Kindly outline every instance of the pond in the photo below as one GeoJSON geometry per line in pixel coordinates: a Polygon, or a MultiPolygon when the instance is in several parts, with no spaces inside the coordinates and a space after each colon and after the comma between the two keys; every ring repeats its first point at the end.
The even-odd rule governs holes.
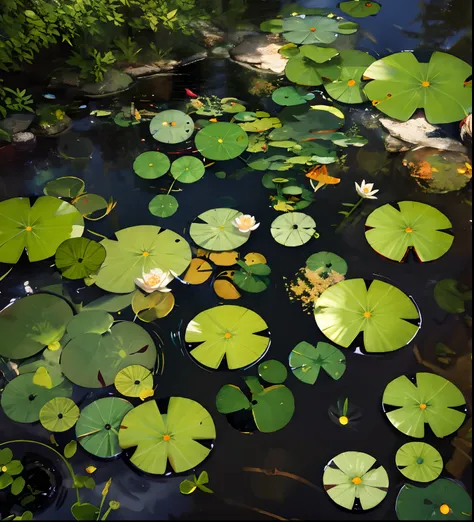
{"type": "MultiPolygon", "coordinates": [[[[362,105],[333,104],[322,87],[307,88],[315,96],[302,101],[303,106],[334,105],[344,113],[344,132],[364,146],[335,147],[339,160],[326,166],[331,177],[341,179],[314,192],[305,173],[313,168],[304,164],[289,170],[250,169],[251,154],[216,155],[218,136],[210,136],[212,152],[203,159],[198,139],[169,144],[172,127],[183,128],[175,113],[150,128],[151,116],[122,127],[113,117],[125,107],[153,113],[170,110],[194,112],[189,104],[206,97],[233,98],[228,105],[244,102],[246,111],[279,115],[283,108],[272,100],[271,90],[290,83],[285,78],[252,70],[226,57],[210,56],[169,73],[139,80],[131,89],[113,97],[90,100],[59,89],[50,105],[60,104],[72,119],[71,129],[56,138],[38,137],[35,149],[26,152],[7,146],[0,149],[0,203],[11,198],[29,197],[32,203],[52,180],[68,176],[82,179],[88,196],[80,196],[86,215],[90,209],[88,195],[97,194],[117,204],[101,220],[85,220],[84,238],[115,240],[116,231],[150,224],[177,233],[162,242],[171,252],[168,266],[182,268],[170,285],[175,307],[158,294],[166,316],[146,323],[134,314],[150,308],[146,303],[111,310],[117,329],[132,320],[147,332],[123,333],[120,342],[126,356],[140,352],[139,363],[153,371],[152,397],[129,399],[134,407],[115,402],[116,430],[127,431],[127,416],[145,406],[138,418],[128,417],[133,434],[123,435],[122,449],[107,448],[102,459],[97,444],[81,444],[95,429],[96,417],[87,424],[91,409],[72,429],[53,435],[39,423],[14,422],[23,406],[8,403],[9,416],[0,408],[0,443],[15,439],[41,441],[60,452],[78,434],[79,447],[70,461],[77,475],[94,477],[96,489],[80,489],[83,501],[98,505],[107,479],[112,478],[108,500],[120,501],[120,509],[111,511],[109,520],[265,520],[269,519],[396,520],[395,501],[403,485],[427,486],[401,474],[394,456],[408,442],[425,442],[438,450],[446,466],[432,478],[456,479],[472,494],[470,459],[450,461],[457,447],[470,454],[470,438],[461,439],[471,413],[471,302],[454,314],[440,308],[434,295],[438,282],[452,279],[472,289],[471,186],[449,192],[430,190],[420,177],[413,177],[404,162],[405,153],[386,152],[376,108],[369,102],[362,105]],[[301,301],[301,289],[321,285],[321,292],[344,278],[371,286],[373,279],[383,282],[371,313],[383,302],[381,330],[371,339],[347,331],[352,316],[343,314],[323,335],[328,315],[321,311],[316,325],[312,300],[301,301]],[[420,371],[448,379],[446,396],[463,392],[466,398],[439,416],[456,416],[437,438],[435,421],[413,437],[419,417],[404,420],[400,429],[387,417],[401,405],[383,394],[389,383],[404,375],[413,380],[420,371]],[[381,223],[371,213],[387,204],[393,213],[404,200],[430,205],[449,219],[430,213],[430,219],[454,237],[454,242],[434,233],[421,239],[440,248],[426,247],[427,263],[413,253],[391,254],[383,232],[369,245],[366,220],[372,233],[381,223]],[[153,449],[140,461],[134,451],[137,436],[145,449],[149,421],[158,423],[155,405],[177,424],[199,418],[202,459],[186,468],[197,452],[180,446],[168,463],[153,449]],[[375,458],[364,463],[346,455],[350,488],[358,487],[354,470],[384,467],[376,472],[373,503],[362,497],[337,502],[329,493],[334,485],[328,475],[344,465],[333,458],[345,452],[362,452],[375,458]],[[147,168],[156,168],[161,155],[136,163],[137,156],[150,151],[163,153],[173,162],[186,155],[201,159],[206,167],[197,183],[175,183],[169,174],[148,179],[147,168]],[[242,234],[223,217],[212,217],[228,234],[192,231],[205,211],[224,208],[255,216],[259,228],[242,234]],[[331,283],[319,275],[316,282],[300,277],[309,257],[322,251],[338,254],[312,263],[333,271],[331,283]],[[229,347],[226,360],[211,350],[214,330],[241,337],[234,359],[229,347]],[[277,387],[281,384],[265,363],[276,359],[289,370],[281,396],[263,398],[261,385],[277,387]],[[319,376],[306,367],[318,343],[340,345],[332,360],[337,369],[321,362],[329,353],[318,353],[319,376]],[[196,489],[191,495],[180,494],[180,484],[194,475],[206,470],[213,495],[196,489]],[[207,258],[192,277],[182,266],[183,251],[174,246],[184,239],[193,247],[193,257],[207,258]],[[153,197],[169,193],[177,200],[178,210],[165,205],[166,218],[153,215],[148,208],[153,197]],[[295,216],[294,211],[309,215],[315,225],[292,220],[283,239],[275,230],[277,216],[295,216]],[[196,252],[199,246],[222,251],[237,250],[247,264],[242,267],[205,252],[196,252]],[[238,327],[241,311],[195,316],[220,305],[243,307],[257,313],[238,327]],[[373,182],[376,199],[360,198],[354,185],[373,182]],[[300,185],[310,194],[311,204],[285,213],[285,207],[302,201],[300,185]],[[191,398],[213,417],[186,404],[167,400],[171,397],[191,398]],[[252,282],[234,286],[228,272],[238,271],[252,282]],[[210,269],[213,277],[198,285],[182,283],[201,276],[210,269]],[[310,358],[289,360],[290,353],[298,345],[310,358]],[[229,398],[229,384],[253,391],[229,398]],[[251,267],[266,264],[272,272],[251,275],[251,267]],[[156,345],[158,355],[149,362],[149,346],[156,345]],[[404,292],[385,296],[389,284],[404,292]],[[290,234],[298,227],[306,229],[296,239],[290,234]],[[199,353],[193,351],[207,339],[208,346],[199,353]],[[276,407],[272,400],[291,410],[289,414],[276,407]],[[105,111],[105,116],[90,115],[94,111],[105,111]],[[161,142],[155,134],[167,131],[161,142]],[[98,468],[89,476],[85,468],[98,468]],[[242,400],[245,408],[233,407],[242,400]]],[[[419,61],[428,61],[432,51],[449,52],[470,63],[470,2],[464,0],[444,2],[385,1],[376,16],[351,20],[361,25],[353,46],[378,58],[402,51],[415,51],[419,61]]],[[[119,263],[143,242],[143,253],[148,255],[142,229],[123,237],[113,272],[89,281],[62,279],[51,256],[32,265],[25,254],[1,282],[0,310],[16,299],[41,291],[62,296],[73,305],[86,305],[111,292],[131,293],[127,262],[119,263]]],[[[50,397],[70,396],[82,411],[96,400],[122,396],[112,384],[116,375],[114,354],[95,362],[97,343],[76,337],[75,355],[59,336],[53,343],[61,341],[63,371],[75,383],[71,394],[58,392],[50,397]]],[[[36,452],[56,490],[51,503],[37,498],[35,520],[71,520],[70,506],[77,500],[68,469],[60,456],[46,448],[18,442],[7,445],[18,459],[36,452]]],[[[254,0],[246,11],[246,21],[257,24],[276,17],[284,3],[254,0]]],[[[306,0],[304,7],[328,8],[341,15],[334,0],[306,0]]],[[[356,289],[347,287],[336,305],[344,309],[356,289]]],[[[1,389],[12,378],[3,357],[1,389]]],[[[443,126],[449,136],[459,139],[458,123],[443,126]]],[[[232,120],[237,110],[216,115],[219,124],[232,120]]],[[[31,86],[37,99],[50,92],[42,85],[31,86]]],[[[440,495],[425,493],[424,501],[436,503],[440,495]]],[[[12,340],[0,330],[2,345],[12,340]]],[[[0,277],[12,266],[0,264],[0,277]]],[[[89,325],[80,324],[80,332],[90,332],[89,325]]],[[[192,114],[194,121],[212,117],[192,114]]],[[[104,207],[90,217],[105,215],[104,207]]],[[[414,511],[419,498],[410,499],[414,511]]],[[[113,445],[105,434],[103,443],[113,445]]],[[[106,253],[113,257],[114,245],[106,253]]]]}

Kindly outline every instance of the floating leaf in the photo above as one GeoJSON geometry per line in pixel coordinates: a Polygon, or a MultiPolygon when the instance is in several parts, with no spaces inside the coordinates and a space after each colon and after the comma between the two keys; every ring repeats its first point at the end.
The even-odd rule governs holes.
{"type": "Polygon", "coordinates": [[[309,59],[318,64],[324,63],[334,58],[339,55],[339,51],[336,49],[324,47],[320,47],[316,45],[304,45],[299,48],[300,54],[304,57],[309,59]]]}
{"type": "Polygon", "coordinates": [[[107,291],[117,293],[131,293],[135,288],[134,280],[141,277],[155,268],[159,268],[165,272],[175,272],[178,276],[186,270],[191,260],[191,251],[189,245],[182,237],[170,230],[162,230],[159,226],[144,225],[127,228],[116,232],[117,241],[106,239],[101,242],[107,252],[107,257],[96,278],[96,285],[107,291]]]}
{"type": "Polygon", "coordinates": [[[272,384],[279,384],[283,383],[286,379],[288,374],[286,367],[280,362],[276,360],[269,360],[263,362],[259,364],[258,369],[259,376],[265,381],[272,384]]]}
{"type": "Polygon", "coordinates": [[[191,494],[197,489],[197,485],[193,481],[185,480],[180,483],[180,484],[179,488],[181,493],[185,495],[187,495],[191,494]]]}
{"type": "Polygon", "coordinates": [[[323,476],[323,483],[326,492],[335,503],[348,510],[353,510],[358,502],[363,510],[372,509],[383,501],[387,494],[389,483],[389,478],[385,468],[377,464],[376,459],[365,453],[349,451],[338,455],[327,464],[323,476]]]}
{"type": "Polygon", "coordinates": [[[95,300],[90,303],[84,307],[84,311],[101,310],[106,311],[110,313],[114,313],[119,312],[131,305],[132,298],[135,294],[135,290],[127,294],[123,295],[106,295],[95,300]]]}
{"type": "Polygon", "coordinates": [[[206,447],[198,441],[212,441],[216,436],[214,423],[208,411],[195,401],[179,397],[170,397],[166,413],[161,411],[155,401],[151,400],[135,408],[126,415],[120,425],[119,438],[120,446],[125,449],[136,448],[131,457],[131,462],[139,469],[147,473],[163,475],[166,471],[168,461],[175,473],[181,473],[195,467],[207,458],[213,446],[206,447]]]}
{"type": "Polygon", "coordinates": [[[75,280],[87,277],[99,270],[105,260],[106,252],[103,246],[94,241],[84,238],[73,238],[65,241],[58,247],[55,257],[55,265],[65,278],[75,280]]]}
{"type": "Polygon", "coordinates": [[[438,282],[434,290],[434,297],[439,307],[449,313],[456,314],[465,312],[465,301],[472,301],[472,291],[464,291],[460,290],[458,281],[451,279],[446,279],[438,282]]]}
{"type": "Polygon", "coordinates": [[[233,221],[242,215],[242,213],[233,209],[221,208],[206,211],[199,215],[191,225],[189,233],[191,237],[197,245],[212,251],[229,251],[242,245],[250,238],[250,232],[242,233],[233,225],[233,221]]]}
{"type": "Polygon", "coordinates": [[[150,123],[150,131],[154,139],[162,143],[173,144],[180,143],[189,139],[190,139],[194,131],[194,122],[191,117],[185,114],[184,112],[176,110],[165,110],[154,117],[150,123]]]}
{"type": "Polygon", "coordinates": [[[452,228],[450,220],[443,214],[433,207],[419,202],[403,201],[397,203],[398,209],[390,204],[380,207],[370,214],[366,222],[367,231],[366,236],[367,240],[374,250],[383,256],[395,261],[402,262],[406,256],[408,249],[413,248],[421,262],[426,262],[436,260],[448,252],[454,240],[452,235],[440,230],[452,228]]]}
{"type": "Polygon", "coordinates": [[[465,406],[465,400],[463,394],[454,384],[442,377],[434,374],[424,373],[417,373],[415,383],[403,375],[390,382],[385,389],[382,400],[384,405],[391,407],[386,413],[389,420],[399,431],[411,437],[420,438],[425,437],[425,423],[428,423],[435,436],[442,438],[456,431],[464,422],[466,415],[463,411],[459,411],[459,407],[465,406]]]}
{"type": "Polygon", "coordinates": [[[146,152],[137,157],[133,165],[134,172],[140,177],[146,179],[156,179],[161,177],[169,171],[171,163],[168,157],[163,153],[151,151],[153,152],[146,152]]]}
{"type": "Polygon", "coordinates": [[[70,338],[74,338],[79,335],[88,333],[99,334],[104,334],[110,330],[114,322],[114,318],[107,312],[100,310],[93,311],[83,310],[80,314],[74,316],[68,324],[67,328],[67,332],[70,338]]]}
{"type": "Polygon", "coordinates": [[[236,287],[233,282],[233,277],[236,271],[228,270],[220,273],[216,278],[213,284],[213,288],[215,292],[221,299],[228,300],[234,300],[239,299],[241,295],[236,287]]]}
{"type": "Polygon", "coordinates": [[[77,450],[77,441],[73,440],[66,444],[66,445],[64,449],[64,455],[67,459],[71,459],[76,454],[77,450]]]}
{"type": "Polygon", "coordinates": [[[316,232],[316,222],[309,216],[299,212],[293,212],[291,213],[278,216],[273,222],[271,226],[271,233],[276,242],[288,247],[295,247],[303,245],[309,241],[310,241],[316,232]]]}
{"type": "Polygon", "coordinates": [[[36,371],[33,377],[33,383],[38,386],[44,387],[48,389],[53,389],[53,382],[51,377],[48,372],[48,370],[44,367],[40,366],[36,371]]]}
{"type": "Polygon", "coordinates": [[[282,106],[295,106],[304,104],[308,101],[314,98],[314,94],[308,93],[302,89],[298,89],[292,86],[288,87],[282,87],[273,91],[272,96],[272,100],[276,103],[282,106]]]}
{"type": "Polygon", "coordinates": [[[340,70],[337,65],[329,61],[322,64],[319,64],[301,55],[298,55],[288,60],[285,71],[288,80],[299,85],[310,86],[318,86],[324,84],[324,79],[328,79],[334,81],[338,79],[340,72],[340,70]]]}
{"type": "Polygon", "coordinates": [[[286,40],[292,43],[299,44],[329,44],[335,41],[337,37],[338,22],[331,18],[319,16],[306,16],[305,18],[295,17],[287,18],[283,20],[283,26],[281,31],[286,40]]]}
{"type": "Polygon", "coordinates": [[[29,198],[14,198],[0,202],[0,262],[14,264],[18,262],[24,250],[26,248],[29,261],[34,262],[43,260],[52,257],[61,243],[70,237],[80,237],[84,230],[84,223],[80,214],[73,206],[66,202],[50,196],[42,196],[37,199],[31,208],[29,198]]]}
{"type": "Polygon", "coordinates": [[[329,376],[336,380],[340,379],[344,373],[346,368],[346,360],[344,354],[339,350],[330,344],[322,342],[317,343],[316,347],[304,341],[298,344],[291,352],[289,358],[289,362],[290,368],[295,376],[301,381],[307,384],[314,384],[318,378],[321,368],[324,369],[329,376]]]}
{"type": "Polygon", "coordinates": [[[24,478],[20,476],[19,476],[14,479],[14,480],[11,486],[11,493],[16,496],[20,495],[24,489],[26,482],[24,478]]]}
{"type": "Polygon", "coordinates": [[[115,208],[116,204],[111,198],[108,203],[102,196],[95,194],[85,194],[74,200],[74,205],[84,218],[91,221],[98,221],[106,216],[115,208]]]}
{"type": "Polygon", "coordinates": [[[251,122],[256,120],[257,118],[257,114],[253,112],[245,111],[243,111],[236,114],[235,114],[234,118],[236,121],[243,122],[251,122]]]}
{"type": "Polygon", "coordinates": [[[238,263],[242,268],[241,270],[237,271],[233,274],[233,282],[241,289],[251,293],[259,293],[266,290],[270,283],[270,279],[266,276],[270,275],[271,271],[270,267],[265,264],[256,264],[249,266],[245,263],[239,260],[238,263]]]}
{"type": "Polygon", "coordinates": [[[364,344],[366,352],[389,352],[402,348],[412,340],[419,330],[419,326],[408,321],[416,321],[420,319],[418,311],[412,300],[396,287],[381,281],[376,280],[371,283],[368,290],[364,279],[353,279],[344,281],[327,289],[318,299],[315,311],[315,318],[319,328],[331,341],[346,348],[352,344],[360,332],[364,332],[364,344]]]}
{"type": "Polygon", "coordinates": [[[203,283],[207,281],[211,276],[213,272],[212,266],[205,259],[197,258],[193,258],[187,271],[183,279],[186,282],[193,285],[198,285],[203,283]]]}
{"type": "Polygon", "coordinates": [[[264,32],[269,32],[277,34],[281,33],[283,28],[283,20],[279,19],[275,19],[267,21],[261,23],[260,26],[260,30],[264,32]]]}
{"type": "Polygon", "coordinates": [[[76,425],[76,437],[83,448],[90,453],[98,457],[105,458],[115,457],[121,453],[118,436],[122,421],[127,413],[133,409],[133,406],[127,401],[123,399],[114,397],[109,397],[96,400],[81,411],[81,415],[76,425]]]}
{"type": "Polygon", "coordinates": [[[430,482],[437,479],[443,470],[443,460],[439,452],[431,445],[421,442],[411,442],[403,445],[396,453],[396,465],[400,472],[406,477],[411,480],[419,482],[430,482]]]}
{"type": "Polygon", "coordinates": [[[167,194],[163,195],[158,195],[153,198],[150,202],[148,207],[151,214],[158,217],[165,218],[169,217],[175,214],[179,208],[179,204],[177,200],[174,196],[167,194]]]}
{"type": "Polygon", "coordinates": [[[217,161],[228,160],[238,157],[243,152],[247,149],[248,143],[248,137],[245,131],[236,124],[228,123],[217,123],[200,130],[195,138],[195,144],[200,153],[206,158],[217,161]]]}
{"type": "Polygon", "coordinates": [[[345,260],[341,257],[336,254],[329,252],[322,251],[311,255],[306,261],[306,265],[310,270],[315,271],[321,271],[322,274],[327,273],[334,271],[342,275],[346,275],[348,270],[348,266],[345,260]]]}
{"type": "Polygon", "coordinates": [[[377,61],[368,68],[364,74],[366,78],[373,80],[364,87],[365,94],[372,100],[379,110],[393,118],[404,121],[408,120],[418,108],[424,108],[427,120],[433,124],[449,123],[459,121],[466,117],[472,109],[472,84],[465,84],[466,80],[472,75],[472,68],[465,62],[454,56],[440,52],[435,52],[431,57],[429,64],[419,63],[413,53],[404,52],[394,54],[377,61]]]}
{"type": "Polygon", "coordinates": [[[40,411],[39,419],[43,427],[49,431],[54,432],[63,432],[73,427],[76,423],[80,414],[79,409],[72,399],[58,397],[51,400],[44,405],[40,411]]]}
{"type": "Polygon", "coordinates": [[[182,183],[193,183],[201,179],[205,173],[205,167],[202,161],[197,158],[190,156],[184,156],[174,161],[171,167],[171,175],[178,181],[182,183]]]}
{"type": "Polygon", "coordinates": [[[64,177],[61,177],[47,183],[43,191],[44,195],[56,197],[74,198],[84,193],[85,187],[85,182],[79,178],[71,176],[64,177]]]}
{"type": "Polygon", "coordinates": [[[161,292],[157,291],[150,294],[144,294],[138,289],[132,300],[132,309],[141,321],[145,322],[149,322],[166,317],[173,309],[175,305],[175,298],[171,292],[161,292]]]}
{"type": "Polygon", "coordinates": [[[87,521],[96,520],[99,515],[99,508],[89,503],[83,503],[75,502],[71,507],[71,512],[75,520],[82,521],[87,521]]]}
{"type": "Polygon", "coordinates": [[[376,15],[380,11],[381,7],[379,3],[371,1],[361,0],[353,0],[351,1],[345,1],[340,3],[338,7],[346,14],[355,18],[362,18],[376,15]]]}
{"type": "Polygon", "coordinates": [[[257,314],[251,310],[238,306],[224,305],[206,310],[197,315],[187,326],[185,336],[186,343],[191,343],[190,355],[201,364],[210,368],[217,369],[223,364],[224,358],[227,368],[232,369],[245,368],[252,364],[264,355],[269,345],[270,340],[266,331],[268,327],[265,321],[257,314]]]}

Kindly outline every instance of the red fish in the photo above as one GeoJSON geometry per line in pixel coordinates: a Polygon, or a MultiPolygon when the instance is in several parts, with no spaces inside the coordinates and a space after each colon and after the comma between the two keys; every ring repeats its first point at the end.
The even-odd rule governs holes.
{"type": "Polygon", "coordinates": [[[185,90],[187,96],[189,96],[191,98],[198,98],[198,95],[194,93],[194,92],[187,88],[185,90]]]}

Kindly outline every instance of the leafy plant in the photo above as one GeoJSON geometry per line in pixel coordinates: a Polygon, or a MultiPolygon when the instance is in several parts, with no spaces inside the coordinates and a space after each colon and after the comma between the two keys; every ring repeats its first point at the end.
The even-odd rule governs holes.
{"type": "Polygon", "coordinates": [[[96,49],[89,49],[86,53],[86,57],[74,51],[71,57],[67,61],[66,63],[80,70],[80,78],[87,80],[92,80],[96,82],[101,82],[104,78],[104,74],[108,71],[108,66],[115,63],[116,59],[111,50],[103,54],[96,49]]]}
{"type": "MultiPolygon", "coordinates": [[[[7,116],[7,111],[19,112],[23,111],[34,112],[33,108],[31,107],[34,103],[31,95],[28,95],[26,90],[14,89],[2,86],[3,80],[0,79],[0,116],[4,118],[7,116]]],[[[0,50],[1,48],[1,40],[0,42],[0,50]]]]}
{"type": "Polygon", "coordinates": [[[137,42],[130,37],[126,38],[122,38],[114,40],[115,46],[119,49],[119,53],[115,53],[118,61],[123,61],[128,63],[132,63],[136,62],[136,59],[142,50],[139,46],[137,42]]]}
{"type": "Polygon", "coordinates": [[[204,485],[209,483],[208,472],[204,471],[200,473],[199,478],[194,475],[192,480],[186,479],[181,482],[179,488],[181,493],[185,495],[191,494],[197,489],[212,495],[213,491],[204,485]]]}
{"type": "Polygon", "coordinates": [[[21,475],[23,470],[23,466],[20,460],[13,460],[13,451],[9,448],[0,449],[0,491],[10,486],[10,490],[13,495],[19,495],[23,490],[25,486],[25,480],[21,475]]]}

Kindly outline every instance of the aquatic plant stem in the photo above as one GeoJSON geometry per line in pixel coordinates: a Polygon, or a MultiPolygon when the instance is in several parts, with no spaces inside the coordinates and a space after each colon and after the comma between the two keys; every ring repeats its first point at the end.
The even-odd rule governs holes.
{"type": "Polygon", "coordinates": [[[249,506],[231,499],[225,498],[223,499],[227,504],[251,510],[255,512],[283,522],[289,520],[278,515],[260,509],[255,507],[249,506]]]}
{"type": "Polygon", "coordinates": [[[350,210],[336,229],[336,233],[337,232],[341,229],[344,224],[352,215],[355,211],[362,203],[366,198],[360,197],[359,201],[355,204],[352,206],[351,210],[350,210]]]}
{"type": "Polygon", "coordinates": [[[171,193],[174,186],[177,180],[178,179],[174,179],[167,193],[168,196],[171,193]]]}
{"type": "Polygon", "coordinates": [[[250,467],[243,467],[242,469],[247,472],[262,473],[269,476],[281,476],[295,480],[304,484],[313,489],[317,490],[318,492],[322,492],[322,489],[316,485],[300,476],[287,472],[278,470],[277,468],[269,469],[250,467]]]}

